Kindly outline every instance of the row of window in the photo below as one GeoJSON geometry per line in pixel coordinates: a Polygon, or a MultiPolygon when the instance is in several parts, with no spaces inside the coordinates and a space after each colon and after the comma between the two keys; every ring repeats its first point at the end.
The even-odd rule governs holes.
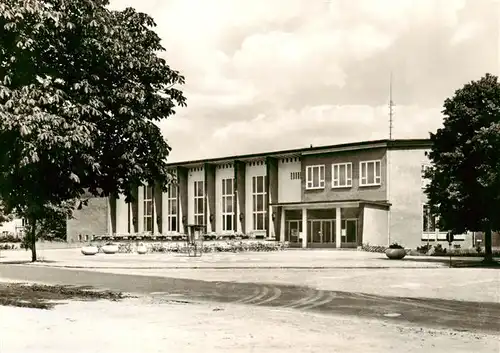
{"type": "MultiPolygon", "coordinates": [[[[252,176],[252,218],[254,230],[266,230],[265,220],[267,212],[267,187],[266,176],[252,176]]],[[[221,221],[223,231],[235,231],[234,214],[234,179],[228,178],[222,180],[222,203],[221,221]]],[[[204,204],[204,181],[195,181],[193,185],[194,189],[193,212],[195,224],[205,225],[204,204]]],[[[177,201],[177,187],[170,187],[167,193],[167,208],[166,212],[167,218],[167,231],[173,232],[178,231],[177,222],[178,224],[177,201]]],[[[153,188],[149,186],[143,187],[144,231],[149,232],[154,232],[153,209],[153,188]]]]}
{"type": "MultiPolygon", "coordinates": [[[[153,195],[154,195],[152,186],[145,186],[143,189],[143,208],[144,212],[143,216],[144,224],[144,232],[154,232],[153,207],[153,195]]],[[[177,187],[172,187],[168,189],[167,196],[167,231],[177,231],[177,187]]]]}
{"type": "MultiPolygon", "coordinates": [[[[359,186],[376,186],[381,184],[381,160],[374,160],[372,161],[363,161],[359,163],[359,186]]],[[[353,173],[353,169],[351,162],[331,164],[331,188],[341,188],[352,187],[353,173]]],[[[323,189],[325,186],[325,165],[306,166],[306,189],[323,189]]]]}

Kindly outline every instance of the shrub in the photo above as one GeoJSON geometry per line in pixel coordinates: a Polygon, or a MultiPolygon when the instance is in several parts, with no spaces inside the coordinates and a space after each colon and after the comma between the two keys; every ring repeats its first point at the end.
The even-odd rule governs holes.
{"type": "Polygon", "coordinates": [[[131,253],[132,251],[132,244],[130,243],[121,243],[119,244],[118,245],[118,253],[131,253]]]}
{"type": "Polygon", "coordinates": [[[433,256],[434,255],[438,256],[442,255],[446,255],[447,253],[447,249],[442,247],[441,243],[434,246],[433,256]]]}
{"type": "Polygon", "coordinates": [[[389,249],[404,249],[404,247],[395,242],[396,243],[391,244],[389,247],[389,249]]]}
{"type": "Polygon", "coordinates": [[[384,253],[387,248],[384,246],[375,246],[367,243],[362,245],[362,250],[369,252],[380,253],[384,253]]]}
{"type": "Polygon", "coordinates": [[[17,248],[17,245],[13,244],[0,244],[0,250],[13,250],[17,248]]]}
{"type": "MultiPolygon", "coordinates": [[[[266,242],[248,242],[236,241],[225,241],[209,244],[203,244],[203,253],[230,252],[247,252],[278,251],[286,249],[289,245],[288,243],[266,242]]],[[[176,253],[188,253],[188,246],[185,244],[173,244],[169,243],[163,244],[154,243],[152,244],[148,244],[148,252],[155,253],[163,253],[167,252],[176,253]]]]}
{"type": "Polygon", "coordinates": [[[8,235],[2,236],[0,236],[0,243],[18,243],[22,241],[22,239],[14,236],[15,235],[9,234],[8,235]]]}
{"type": "Polygon", "coordinates": [[[416,251],[422,254],[427,254],[432,247],[430,244],[427,244],[420,247],[417,247],[416,251]]]}

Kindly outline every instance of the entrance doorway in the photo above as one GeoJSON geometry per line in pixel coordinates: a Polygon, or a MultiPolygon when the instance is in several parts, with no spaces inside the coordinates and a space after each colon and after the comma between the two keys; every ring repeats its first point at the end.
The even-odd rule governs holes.
{"type": "Polygon", "coordinates": [[[335,244],[335,220],[329,219],[316,219],[308,221],[308,245],[314,246],[316,244],[335,244]]]}
{"type": "Polygon", "coordinates": [[[293,244],[299,244],[300,242],[299,233],[303,232],[302,231],[302,221],[300,220],[288,220],[286,223],[285,241],[287,241],[293,244]]]}
{"type": "Polygon", "coordinates": [[[357,247],[357,219],[344,219],[341,223],[341,247],[348,248],[357,247]]]}

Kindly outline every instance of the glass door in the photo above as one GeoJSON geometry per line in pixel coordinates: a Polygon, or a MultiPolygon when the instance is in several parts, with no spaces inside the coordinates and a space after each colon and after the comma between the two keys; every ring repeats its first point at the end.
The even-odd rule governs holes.
{"type": "Polygon", "coordinates": [[[291,243],[300,243],[299,234],[301,231],[301,221],[297,220],[290,220],[286,223],[288,223],[288,229],[286,234],[287,236],[285,240],[290,242],[291,243]]]}
{"type": "Polygon", "coordinates": [[[342,247],[356,247],[357,245],[357,220],[355,219],[346,219],[342,221],[341,233],[341,237],[342,247]]]}
{"type": "Polygon", "coordinates": [[[332,230],[334,230],[334,221],[324,221],[322,225],[322,231],[323,237],[322,242],[325,243],[335,243],[335,238],[332,230]]]}
{"type": "Polygon", "coordinates": [[[334,220],[326,219],[321,219],[317,220],[312,220],[308,221],[308,244],[318,244],[333,243],[335,242],[334,227],[334,220]]]}

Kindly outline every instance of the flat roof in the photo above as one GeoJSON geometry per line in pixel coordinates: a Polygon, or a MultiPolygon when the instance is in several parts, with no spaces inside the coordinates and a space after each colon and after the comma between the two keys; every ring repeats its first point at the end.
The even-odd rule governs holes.
{"type": "Polygon", "coordinates": [[[266,157],[279,158],[299,157],[305,155],[340,152],[371,149],[377,148],[398,149],[427,149],[431,147],[431,143],[430,139],[397,139],[393,140],[385,139],[379,140],[361,141],[349,143],[293,149],[258,153],[252,154],[237,155],[222,157],[168,163],[167,165],[171,167],[182,166],[193,166],[208,163],[218,164],[225,163],[236,160],[243,161],[249,161],[262,159],[266,157]]]}

